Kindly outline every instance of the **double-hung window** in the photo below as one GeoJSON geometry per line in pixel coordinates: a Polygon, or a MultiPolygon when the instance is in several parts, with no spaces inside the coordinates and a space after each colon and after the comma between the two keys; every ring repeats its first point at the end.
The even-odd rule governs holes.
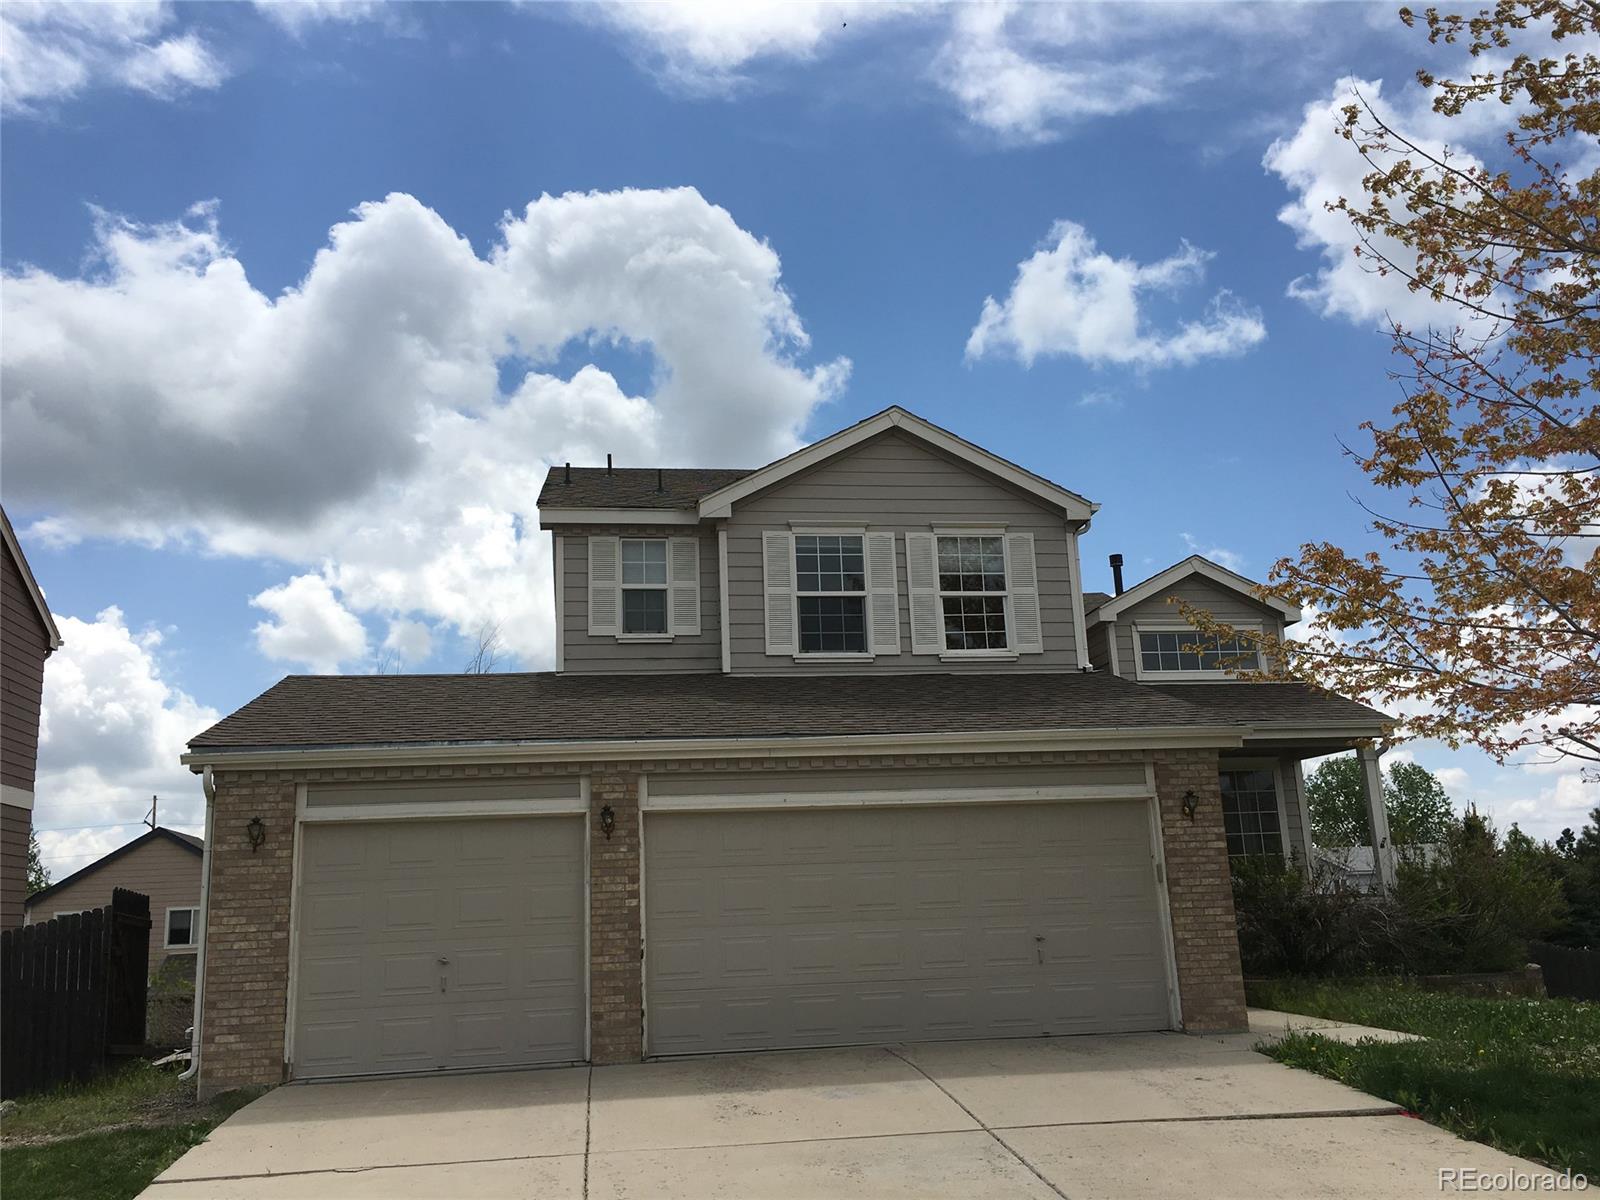
{"type": "Polygon", "coordinates": [[[1258,648],[1250,638],[1237,636],[1224,639],[1189,628],[1137,628],[1139,674],[1141,678],[1205,674],[1222,679],[1234,671],[1258,669],[1260,660],[1258,648]]]}
{"type": "Polygon", "coordinates": [[[1236,857],[1283,855],[1283,842],[1274,773],[1271,769],[1221,770],[1219,777],[1225,835],[1229,856],[1236,857]]]}
{"type": "Polygon", "coordinates": [[[197,943],[197,909],[190,907],[181,907],[167,909],[164,949],[192,949],[197,943]]]}
{"type": "Polygon", "coordinates": [[[866,625],[866,577],[862,534],[796,534],[794,538],[795,554],[795,600],[799,629],[799,653],[804,654],[864,654],[868,652],[866,625]]]}
{"type": "Polygon", "coordinates": [[[1002,536],[942,536],[937,537],[938,585],[943,622],[944,644],[946,651],[1004,651],[1009,648],[1006,613],[1007,582],[1004,540],[1002,536]]]}
{"type": "Polygon", "coordinates": [[[621,632],[625,635],[666,635],[668,631],[668,587],[667,540],[663,538],[625,538],[620,541],[622,620],[621,632]]]}

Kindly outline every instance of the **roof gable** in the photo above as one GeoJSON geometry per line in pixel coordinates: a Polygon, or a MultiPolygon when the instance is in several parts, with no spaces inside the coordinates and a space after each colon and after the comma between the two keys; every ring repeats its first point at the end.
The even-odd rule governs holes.
{"type": "Polygon", "coordinates": [[[66,888],[81,882],[105,867],[133,853],[156,840],[167,841],[200,858],[203,854],[204,840],[177,831],[158,826],[85,866],[25,898],[24,905],[30,908],[66,888]]]}
{"type": "Polygon", "coordinates": [[[700,519],[726,518],[737,503],[798,473],[814,467],[892,429],[923,442],[1063,512],[1067,518],[1087,524],[1099,507],[1091,501],[961,438],[895,405],[858,423],[784,457],[702,497],[698,505],[700,519]]]}
{"type": "Polygon", "coordinates": [[[62,645],[62,638],[40,588],[22,551],[11,523],[4,509],[0,506],[0,530],[6,550],[15,563],[25,589],[43,625],[49,649],[53,651],[62,645]]]}
{"type": "Polygon", "coordinates": [[[1090,612],[1089,621],[1095,624],[1111,620],[1136,605],[1162,595],[1164,590],[1191,576],[1200,576],[1254,603],[1276,610],[1288,624],[1296,622],[1303,616],[1300,608],[1274,597],[1263,597],[1258,592],[1259,585],[1247,578],[1196,554],[1176,564],[1117,595],[1102,602],[1090,612]]]}

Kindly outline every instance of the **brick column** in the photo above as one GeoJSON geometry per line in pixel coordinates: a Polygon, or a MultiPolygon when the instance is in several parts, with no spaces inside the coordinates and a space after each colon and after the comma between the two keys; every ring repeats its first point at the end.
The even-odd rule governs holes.
{"type": "Polygon", "coordinates": [[[590,775],[590,1010],[591,1060],[597,1064],[636,1062],[643,1057],[640,885],[639,774],[606,767],[590,775]],[[613,810],[615,827],[609,839],[601,829],[601,812],[607,805],[613,810]]]}
{"type": "Polygon", "coordinates": [[[204,1003],[199,1091],[202,1098],[239,1086],[280,1084],[284,1077],[284,1039],[289,959],[288,945],[295,823],[296,786],[266,772],[218,773],[210,843],[209,919],[206,928],[204,1003]],[[253,851],[247,835],[247,823],[259,816],[265,827],[265,843],[253,851]]]}
{"type": "Polygon", "coordinates": [[[1153,757],[1160,810],[1167,881],[1184,1030],[1194,1033],[1245,1029],[1247,1020],[1228,857],[1223,825],[1216,751],[1156,751],[1153,757]],[[1183,796],[1192,790],[1199,803],[1193,820],[1182,815],[1183,796]]]}

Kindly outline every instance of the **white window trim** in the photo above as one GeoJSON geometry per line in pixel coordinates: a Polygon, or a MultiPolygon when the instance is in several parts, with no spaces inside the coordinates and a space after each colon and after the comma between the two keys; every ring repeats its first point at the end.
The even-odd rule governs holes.
{"type": "Polygon", "coordinates": [[[863,587],[861,591],[801,591],[799,586],[798,547],[793,545],[794,556],[791,565],[793,576],[792,602],[794,607],[795,650],[792,656],[796,662],[871,662],[875,657],[871,650],[869,589],[866,574],[866,525],[820,527],[813,525],[804,525],[791,521],[789,525],[793,539],[803,536],[851,536],[860,538],[863,562],[863,587]],[[799,600],[805,597],[856,597],[863,601],[863,634],[868,650],[859,652],[822,651],[807,652],[800,649],[799,600]]]}
{"type": "Polygon", "coordinates": [[[983,592],[948,592],[936,585],[936,595],[939,605],[940,632],[941,640],[945,637],[943,600],[948,596],[1001,596],[1005,621],[1006,643],[1005,649],[958,650],[942,649],[939,655],[941,661],[1013,661],[1020,658],[1014,644],[1014,618],[1011,601],[1012,568],[1009,544],[1004,526],[992,526],[970,527],[947,524],[933,527],[935,560],[934,569],[936,584],[938,580],[938,542],[939,538],[982,537],[994,537],[1001,541],[1006,579],[1006,588],[1003,593],[983,592]]]}
{"type": "Polygon", "coordinates": [[[163,950],[175,953],[192,953],[198,949],[198,940],[196,936],[199,929],[199,907],[195,905],[179,905],[166,907],[163,925],[163,950]],[[171,942],[171,915],[177,911],[186,911],[190,913],[190,942],[183,944],[175,944],[171,942]]]}
{"type": "Polygon", "coordinates": [[[617,610],[618,632],[615,636],[618,641],[671,642],[673,636],[671,632],[671,559],[670,538],[663,536],[618,536],[618,605],[617,610]],[[623,546],[630,542],[660,542],[663,547],[663,563],[665,578],[661,584],[628,584],[624,582],[623,546]],[[667,628],[660,632],[627,633],[625,627],[625,595],[629,591],[661,591],[667,628]]]}
{"type": "MultiPolygon", "coordinates": [[[[1217,682],[1237,679],[1237,672],[1233,670],[1209,670],[1183,671],[1147,670],[1143,665],[1143,655],[1140,636],[1141,632],[1198,632],[1190,623],[1167,620],[1145,620],[1132,623],[1132,641],[1134,656],[1135,679],[1146,682],[1217,682]]],[[[1260,634],[1265,630],[1260,622],[1227,622],[1233,629],[1260,634]]],[[[1256,649],[1258,667],[1261,660],[1261,648],[1258,642],[1256,649]]],[[[1116,631],[1113,627],[1113,643],[1116,631]]]]}

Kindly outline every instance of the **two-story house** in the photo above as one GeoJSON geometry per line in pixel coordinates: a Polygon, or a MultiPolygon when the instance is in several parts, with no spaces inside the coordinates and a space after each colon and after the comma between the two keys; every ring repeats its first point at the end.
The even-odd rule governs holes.
{"type": "Polygon", "coordinates": [[[756,471],[555,467],[540,494],[541,524],[553,536],[557,662],[552,674],[290,677],[193,740],[185,760],[204,776],[208,800],[206,912],[198,1044],[203,1089],[304,1078],[892,1041],[1244,1026],[1245,1013],[1229,880],[1229,854],[1306,853],[1298,761],[1382,734],[1382,713],[1299,685],[1234,682],[1167,599],[1194,598],[1224,617],[1279,629],[1298,613],[1258,599],[1251,582],[1197,558],[1111,597],[1083,591],[1080,544],[1097,510],[1089,500],[895,407],[756,471]]]}
{"type": "Polygon", "coordinates": [[[0,930],[22,926],[27,888],[27,862],[31,835],[45,659],[63,644],[59,631],[5,511],[0,508],[0,930]]]}

